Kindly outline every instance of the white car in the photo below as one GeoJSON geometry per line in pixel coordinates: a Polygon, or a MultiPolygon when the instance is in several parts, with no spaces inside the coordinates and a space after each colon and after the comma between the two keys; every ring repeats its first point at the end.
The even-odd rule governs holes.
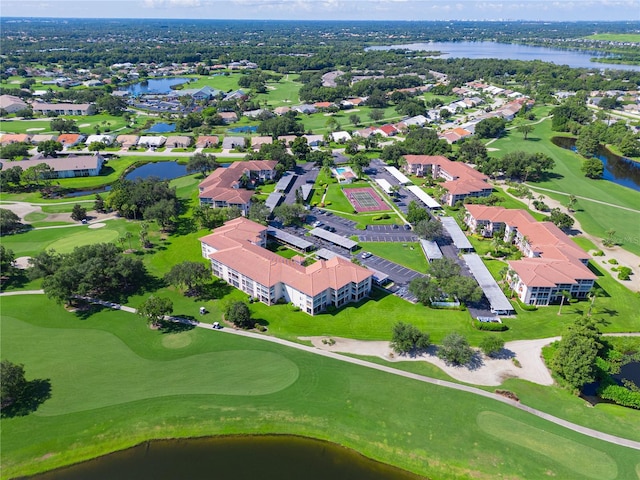
{"type": "Polygon", "coordinates": [[[372,253],[370,252],[364,252],[361,254],[361,258],[364,259],[370,258],[372,255],[372,253]]]}

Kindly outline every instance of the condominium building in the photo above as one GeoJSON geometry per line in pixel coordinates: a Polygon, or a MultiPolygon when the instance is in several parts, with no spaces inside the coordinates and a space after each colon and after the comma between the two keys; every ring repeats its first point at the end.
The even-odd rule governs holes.
{"type": "Polygon", "coordinates": [[[435,178],[442,178],[446,181],[442,185],[447,192],[443,198],[444,203],[452,206],[468,197],[485,197],[491,195],[492,187],[488,182],[488,177],[463,162],[454,162],[443,156],[413,155],[404,155],[405,163],[402,168],[407,173],[418,176],[425,176],[429,175],[435,178]]]}
{"type": "Polygon", "coordinates": [[[346,304],[357,301],[369,296],[372,286],[372,272],[345,259],[337,256],[329,260],[320,260],[306,267],[297,262],[282,257],[266,249],[267,227],[242,217],[226,222],[226,223],[201,239],[202,256],[210,260],[213,274],[265,304],[270,305],[281,302],[291,303],[310,315],[314,315],[323,311],[329,306],[339,307],[346,304]]]}
{"type": "Polygon", "coordinates": [[[538,222],[525,210],[511,210],[500,207],[477,205],[465,205],[467,212],[464,220],[472,231],[490,237],[496,233],[504,231],[503,239],[517,246],[523,254],[523,259],[508,262],[509,270],[507,278],[511,287],[523,303],[533,305],[545,305],[559,301],[563,291],[569,292],[572,297],[585,298],[592,288],[597,277],[588,267],[589,255],[579,247],[563,232],[551,222],[538,222]]]}

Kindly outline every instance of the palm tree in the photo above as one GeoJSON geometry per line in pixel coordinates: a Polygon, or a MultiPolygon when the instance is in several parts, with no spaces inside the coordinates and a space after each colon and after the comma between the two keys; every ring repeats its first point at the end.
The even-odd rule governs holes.
{"type": "Polygon", "coordinates": [[[566,298],[570,296],[570,292],[565,290],[562,290],[560,293],[561,297],[561,301],[560,306],[558,311],[558,315],[561,315],[563,305],[566,298]]]}
{"type": "Polygon", "coordinates": [[[124,237],[128,242],[129,246],[129,250],[132,250],[131,239],[133,236],[133,235],[130,231],[126,232],[124,237]]]}
{"type": "Polygon", "coordinates": [[[599,287],[595,286],[590,290],[589,295],[591,302],[587,313],[587,317],[590,317],[592,313],[595,303],[596,298],[599,297],[604,296],[604,291],[599,287]]]}
{"type": "Polygon", "coordinates": [[[574,208],[577,202],[577,199],[575,195],[571,194],[569,197],[569,201],[567,205],[568,210],[571,212],[575,211],[574,210],[574,208]]]}

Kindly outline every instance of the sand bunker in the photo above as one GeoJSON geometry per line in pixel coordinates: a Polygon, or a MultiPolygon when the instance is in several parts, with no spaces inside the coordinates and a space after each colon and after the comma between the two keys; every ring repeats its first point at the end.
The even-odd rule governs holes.
{"type": "Polygon", "coordinates": [[[92,223],[94,224],[90,224],[88,228],[92,229],[96,229],[101,228],[106,226],[106,224],[104,223],[92,223]]]}
{"type": "Polygon", "coordinates": [[[26,256],[22,256],[24,257],[19,257],[15,259],[14,264],[15,267],[19,269],[25,269],[29,267],[29,265],[28,260],[32,257],[26,256]]]}
{"type": "Polygon", "coordinates": [[[33,127],[35,128],[30,128],[26,129],[27,132],[42,131],[46,129],[43,127],[38,127],[40,128],[33,127]]]}
{"type": "Polygon", "coordinates": [[[92,124],[89,123],[85,123],[78,125],[79,128],[83,128],[88,127],[92,124]]]}

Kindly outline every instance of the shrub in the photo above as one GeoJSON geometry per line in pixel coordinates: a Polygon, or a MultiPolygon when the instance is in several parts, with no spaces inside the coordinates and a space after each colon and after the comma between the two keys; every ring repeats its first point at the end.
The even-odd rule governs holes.
{"type": "Polygon", "coordinates": [[[475,319],[472,323],[473,327],[478,330],[485,331],[490,331],[499,332],[508,330],[508,326],[504,323],[490,322],[481,322],[475,319]]]}
{"type": "Polygon", "coordinates": [[[537,306],[535,305],[522,304],[522,309],[526,311],[535,311],[537,310],[537,306]]]}
{"type": "Polygon", "coordinates": [[[618,264],[618,261],[616,259],[612,258],[613,259],[609,259],[608,262],[609,264],[616,265],[618,264]]]}
{"type": "Polygon", "coordinates": [[[618,272],[618,276],[617,274],[618,279],[623,280],[630,280],[630,275],[632,272],[631,268],[624,266],[620,267],[619,266],[618,272]]]}
{"type": "Polygon", "coordinates": [[[518,359],[514,358],[512,358],[512,363],[518,368],[522,368],[521,364],[518,359]]]}
{"type": "Polygon", "coordinates": [[[327,206],[332,204],[332,202],[331,201],[327,201],[325,204],[326,206],[327,204],[327,206]]]}
{"type": "Polygon", "coordinates": [[[640,392],[633,391],[614,383],[610,380],[603,382],[598,390],[598,394],[601,398],[615,402],[616,404],[637,409],[640,409],[640,392]]]}
{"type": "Polygon", "coordinates": [[[492,356],[500,352],[504,347],[504,340],[498,336],[494,335],[491,335],[484,338],[481,342],[479,346],[483,353],[488,356],[492,356]]]}
{"type": "Polygon", "coordinates": [[[592,253],[592,256],[598,256],[596,257],[603,256],[604,256],[604,252],[601,250],[597,250],[592,253]]]}

